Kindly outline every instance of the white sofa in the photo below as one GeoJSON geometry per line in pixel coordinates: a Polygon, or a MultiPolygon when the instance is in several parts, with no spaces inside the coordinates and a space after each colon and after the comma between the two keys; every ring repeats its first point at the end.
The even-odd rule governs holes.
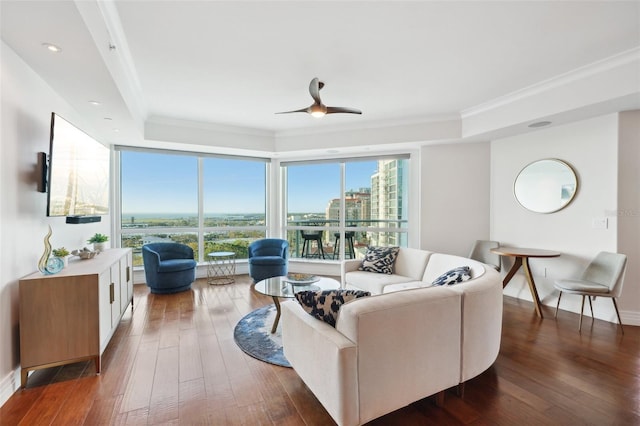
{"type": "Polygon", "coordinates": [[[297,373],[339,425],[360,425],[421,399],[461,384],[483,372],[493,364],[499,352],[502,322],[502,286],[499,272],[476,261],[456,256],[420,250],[401,248],[396,261],[393,275],[358,271],[359,260],[345,261],[343,271],[343,286],[350,289],[363,289],[371,292],[374,296],[356,299],[343,305],[340,309],[335,328],[307,314],[295,300],[282,303],[282,335],[285,355],[297,373]],[[444,272],[459,266],[470,266],[472,279],[452,286],[431,287],[431,283],[444,272]]]}

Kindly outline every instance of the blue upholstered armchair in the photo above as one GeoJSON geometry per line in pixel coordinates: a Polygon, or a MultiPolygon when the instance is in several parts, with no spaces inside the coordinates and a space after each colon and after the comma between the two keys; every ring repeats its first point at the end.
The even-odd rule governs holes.
{"type": "Polygon", "coordinates": [[[249,246],[248,251],[249,274],[255,283],[256,282],[272,277],[287,275],[288,269],[288,259],[289,255],[288,250],[289,245],[287,241],[282,239],[263,239],[252,242],[249,246]]]}
{"type": "Polygon", "coordinates": [[[195,270],[197,263],[194,259],[194,253],[191,247],[178,243],[149,243],[142,246],[142,251],[146,282],[153,294],[160,294],[173,293],[188,290],[195,279],[195,270]]]}

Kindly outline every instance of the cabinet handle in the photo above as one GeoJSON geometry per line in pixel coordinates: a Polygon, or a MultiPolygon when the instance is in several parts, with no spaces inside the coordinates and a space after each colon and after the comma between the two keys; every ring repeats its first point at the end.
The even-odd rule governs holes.
{"type": "Polygon", "coordinates": [[[127,266],[126,269],[126,280],[127,282],[130,281],[130,266],[127,266]]]}
{"type": "Polygon", "coordinates": [[[110,295],[110,304],[112,304],[113,303],[115,299],[114,292],[114,283],[111,283],[109,287],[110,295]]]}

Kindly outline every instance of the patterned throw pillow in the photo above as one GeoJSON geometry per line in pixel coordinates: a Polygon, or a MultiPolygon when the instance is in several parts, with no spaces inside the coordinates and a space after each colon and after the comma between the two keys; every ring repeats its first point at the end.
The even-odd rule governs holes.
{"type": "Polygon", "coordinates": [[[393,274],[394,270],[394,264],[399,251],[399,247],[368,247],[365,255],[359,268],[357,269],[364,271],[388,274],[393,274]]]}
{"type": "Polygon", "coordinates": [[[298,292],[294,295],[304,310],[315,318],[322,320],[335,328],[338,313],[341,305],[357,298],[371,295],[371,292],[339,289],[337,290],[312,291],[310,290],[298,292]]]}
{"type": "Polygon", "coordinates": [[[470,268],[469,266],[461,266],[448,271],[433,281],[432,285],[436,286],[453,285],[471,279],[470,268]]]}

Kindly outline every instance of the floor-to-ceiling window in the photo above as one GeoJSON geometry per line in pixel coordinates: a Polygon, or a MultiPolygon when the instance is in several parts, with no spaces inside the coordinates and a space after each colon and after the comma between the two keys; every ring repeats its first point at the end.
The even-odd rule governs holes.
{"type": "Polygon", "coordinates": [[[198,262],[206,261],[207,254],[216,251],[234,251],[238,259],[246,258],[249,242],[266,236],[266,194],[268,161],[263,159],[216,156],[188,153],[119,148],[120,182],[120,220],[119,235],[122,247],[131,247],[134,251],[134,265],[142,265],[140,250],[143,244],[150,242],[174,241],[186,244],[194,249],[198,262]]]}
{"type": "Polygon", "coordinates": [[[302,162],[282,162],[282,171],[286,213],[285,227],[293,258],[332,260],[361,257],[367,246],[407,246],[409,226],[407,205],[409,160],[407,155],[379,158],[364,158],[302,162]]]}

